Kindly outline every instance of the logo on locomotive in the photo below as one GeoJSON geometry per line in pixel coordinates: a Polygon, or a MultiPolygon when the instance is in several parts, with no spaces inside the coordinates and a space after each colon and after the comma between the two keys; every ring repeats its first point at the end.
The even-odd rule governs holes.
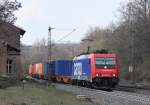
{"type": "Polygon", "coordinates": [[[82,75],[82,63],[74,63],[74,76],[78,76],[78,78],[79,80],[82,75]]]}

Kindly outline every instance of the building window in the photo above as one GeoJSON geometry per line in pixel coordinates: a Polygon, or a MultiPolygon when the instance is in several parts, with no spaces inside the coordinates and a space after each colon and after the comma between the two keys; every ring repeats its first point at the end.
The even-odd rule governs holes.
{"type": "Polygon", "coordinates": [[[11,59],[7,59],[7,74],[11,74],[12,72],[12,60],[11,59]]]}

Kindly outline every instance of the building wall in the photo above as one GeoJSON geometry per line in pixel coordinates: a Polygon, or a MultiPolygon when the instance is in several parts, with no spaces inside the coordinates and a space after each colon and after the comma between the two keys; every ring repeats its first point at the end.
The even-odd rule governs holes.
{"type": "Polygon", "coordinates": [[[6,70],[7,62],[7,50],[6,46],[4,46],[1,42],[0,45],[0,74],[3,74],[1,75],[6,74],[6,70]]]}
{"type": "Polygon", "coordinates": [[[8,44],[12,47],[17,49],[20,50],[20,32],[19,28],[16,28],[15,26],[7,24],[3,24],[5,25],[1,25],[0,28],[0,75],[9,75],[15,76],[20,77],[21,73],[22,73],[21,70],[20,55],[17,54],[19,53],[21,53],[14,50],[14,52],[16,52],[16,56],[15,53],[13,53],[15,55],[10,55],[7,53],[9,52],[8,49],[7,43],[8,44]],[[9,60],[13,60],[12,61],[11,73],[9,74],[8,71],[8,63],[7,65],[8,60],[7,62],[8,58],[9,60]]]}
{"type": "Polygon", "coordinates": [[[12,44],[10,45],[16,48],[20,49],[20,30],[16,28],[12,25],[6,24],[2,25],[0,27],[0,39],[10,44],[12,44]]]}

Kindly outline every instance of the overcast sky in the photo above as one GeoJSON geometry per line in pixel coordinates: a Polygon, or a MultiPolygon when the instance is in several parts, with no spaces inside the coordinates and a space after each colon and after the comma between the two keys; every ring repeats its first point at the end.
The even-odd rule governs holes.
{"type": "Polygon", "coordinates": [[[62,41],[76,42],[80,42],[80,41],[86,34],[87,30],[91,27],[100,26],[98,27],[103,27],[107,26],[110,22],[114,21],[115,22],[117,20],[118,16],[118,8],[120,7],[120,3],[124,0],[17,0],[22,3],[22,7],[16,14],[18,18],[16,24],[26,30],[26,33],[22,39],[21,38],[22,43],[29,45],[32,45],[36,40],[40,40],[42,38],[47,38],[48,34],[48,29],[49,25],[55,28],[52,32],[52,40],[56,42],[58,40],[64,36],[69,33],[74,29],[77,29],[72,34],[63,40],[62,41]]]}

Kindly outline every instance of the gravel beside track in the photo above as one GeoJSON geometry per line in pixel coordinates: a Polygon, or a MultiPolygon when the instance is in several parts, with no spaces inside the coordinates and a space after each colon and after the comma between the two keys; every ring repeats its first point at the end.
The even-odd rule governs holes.
{"type": "Polygon", "coordinates": [[[126,86],[118,86],[114,89],[120,91],[122,91],[131,92],[140,94],[149,95],[150,95],[150,88],[149,87],[145,89],[146,88],[140,87],[141,88],[137,87],[132,87],[128,86],[130,87],[126,86]]]}
{"type": "Polygon", "coordinates": [[[117,90],[111,91],[105,91],[92,89],[81,87],[69,85],[59,84],[54,84],[57,89],[60,89],[66,91],[71,92],[77,95],[88,95],[91,99],[96,105],[150,105],[150,95],[146,95],[134,93],[129,92],[115,91],[117,90]]]}

